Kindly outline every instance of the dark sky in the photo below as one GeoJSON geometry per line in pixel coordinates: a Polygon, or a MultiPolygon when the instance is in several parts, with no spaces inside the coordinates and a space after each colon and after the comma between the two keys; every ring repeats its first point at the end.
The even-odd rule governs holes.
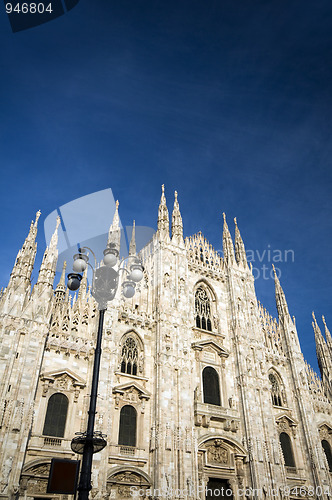
{"type": "MultiPolygon", "coordinates": [[[[283,261],[277,263],[291,314],[295,315],[304,356],[316,367],[310,311],[315,310],[318,318],[324,313],[332,329],[331,286],[332,89],[332,4],[330,0],[314,1],[133,0],[81,1],[73,10],[53,21],[32,29],[13,34],[4,10],[0,15],[1,67],[0,133],[2,180],[0,189],[2,238],[1,285],[6,286],[15,257],[37,208],[43,210],[38,240],[40,253],[44,250],[43,219],[56,208],[77,198],[109,187],[119,201],[122,223],[130,224],[133,217],[138,224],[155,228],[161,183],[165,183],[168,206],[172,210],[174,189],[178,191],[186,236],[201,230],[216,249],[221,249],[222,211],[226,212],[230,229],[234,233],[233,216],[237,218],[246,246],[255,256],[257,298],[275,315],[274,286],[270,274],[273,253],[268,258],[268,251],[279,250],[283,261]],[[285,250],[293,250],[294,258],[285,259],[285,250]],[[262,265],[269,269],[263,277],[262,265]]],[[[104,217],[112,218],[105,207],[104,217]]]]}

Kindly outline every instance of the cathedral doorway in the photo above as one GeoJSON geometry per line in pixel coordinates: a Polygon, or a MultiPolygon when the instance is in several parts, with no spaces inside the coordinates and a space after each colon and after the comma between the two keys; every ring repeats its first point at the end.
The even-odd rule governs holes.
{"type": "Polygon", "coordinates": [[[214,478],[209,478],[206,488],[206,500],[217,500],[224,499],[233,500],[233,494],[230,485],[228,481],[224,479],[214,478]]]}

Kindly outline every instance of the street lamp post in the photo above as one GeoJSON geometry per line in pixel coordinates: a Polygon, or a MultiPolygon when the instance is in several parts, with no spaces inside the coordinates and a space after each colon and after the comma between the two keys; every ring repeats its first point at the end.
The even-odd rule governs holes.
{"type": "Polygon", "coordinates": [[[120,270],[127,273],[126,281],[122,284],[124,297],[131,298],[135,293],[135,286],[143,277],[143,267],[141,261],[136,255],[132,255],[119,261],[119,251],[115,243],[108,243],[104,253],[103,264],[98,267],[96,256],[90,248],[86,247],[79,248],[78,253],[74,257],[73,269],[74,273],[69,273],[67,286],[71,290],[78,290],[83,274],[88,265],[92,268],[93,275],[91,292],[98,304],[99,314],[99,321],[96,346],[94,356],[94,361],[87,429],[85,433],[78,433],[77,437],[72,440],[71,446],[74,452],[82,454],[82,464],[78,492],[78,500],[88,500],[91,487],[91,475],[93,454],[102,450],[107,445],[104,435],[94,431],[100,365],[102,336],[104,317],[108,302],[114,299],[118,287],[120,270]],[[86,253],[87,249],[94,256],[94,268],[89,262],[89,258],[86,253]],[[127,259],[128,267],[123,266],[127,259]]]}

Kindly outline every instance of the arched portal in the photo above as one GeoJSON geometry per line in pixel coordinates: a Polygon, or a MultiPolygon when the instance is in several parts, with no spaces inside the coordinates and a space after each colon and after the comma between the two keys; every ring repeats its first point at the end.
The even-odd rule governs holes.
{"type": "Polygon", "coordinates": [[[206,488],[205,492],[206,494],[205,498],[208,500],[215,500],[226,499],[233,500],[233,496],[232,489],[227,479],[218,478],[209,478],[206,488]]]}

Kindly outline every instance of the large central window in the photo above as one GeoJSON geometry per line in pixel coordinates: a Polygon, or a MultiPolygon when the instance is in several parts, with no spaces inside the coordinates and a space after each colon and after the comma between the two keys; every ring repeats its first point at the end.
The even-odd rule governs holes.
{"type": "Polygon", "coordinates": [[[284,432],[283,431],[280,435],[280,443],[282,450],[282,451],[284,458],[285,466],[294,468],[296,466],[292,447],[291,440],[288,434],[284,432]]]}
{"type": "Polygon", "coordinates": [[[43,435],[49,436],[60,437],[64,437],[65,426],[66,422],[68,407],[68,398],[64,394],[60,393],[56,393],[49,398],[43,431],[43,435]]]}
{"type": "Polygon", "coordinates": [[[126,337],[126,339],[122,347],[121,356],[121,372],[136,376],[138,369],[138,348],[136,340],[132,336],[126,337]]]}
{"type": "Polygon", "coordinates": [[[203,373],[203,387],[204,403],[206,403],[221,406],[220,395],[219,382],[219,378],[218,374],[214,368],[209,366],[204,368],[203,373]]]}
{"type": "Polygon", "coordinates": [[[283,406],[282,394],[281,392],[279,383],[276,377],[273,373],[269,373],[269,379],[271,386],[271,396],[273,405],[278,406],[283,406]]]}
{"type": "Polygon", "coordinates": [[[196,327],[208,331],[212,331],[211,311],[211,307],[210,300],[206,291],[203,287],[198,287],[195,293],[195,305],[196,327]]]}
{"type": "Polygon", "coordinates": [[[120,415],[119,435],[118,444],[121,445],[136,447],[136,427],[137,415],[136,411],[134,407],[130,405],[126,405],[122,407],[120,415]]]}

